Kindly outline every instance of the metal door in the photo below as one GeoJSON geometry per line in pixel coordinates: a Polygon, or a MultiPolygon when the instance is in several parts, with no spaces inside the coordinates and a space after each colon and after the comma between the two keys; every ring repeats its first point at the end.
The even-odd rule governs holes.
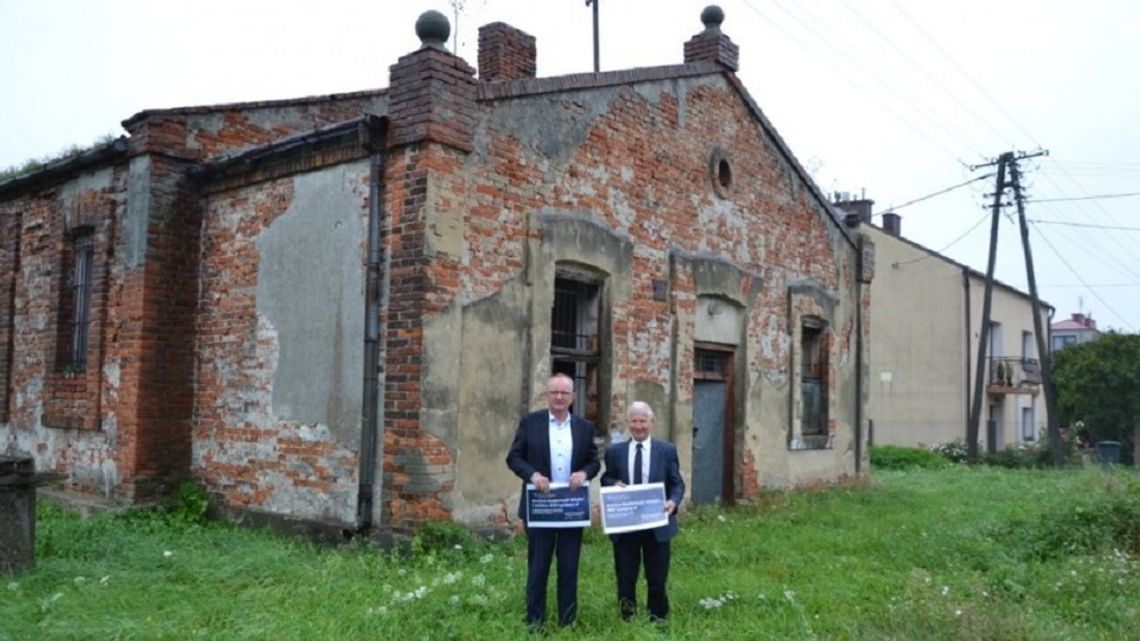
{"type": "Polygon", "coordinates": [[[726,381],[712,380],[695,380],[694,384],[693,437],[693,487],[691,496],[694,504],[713,503],[723,498],[722,494],[725,471],[724,461],[725,445],[725,413],[727,393],[726,381]]]}

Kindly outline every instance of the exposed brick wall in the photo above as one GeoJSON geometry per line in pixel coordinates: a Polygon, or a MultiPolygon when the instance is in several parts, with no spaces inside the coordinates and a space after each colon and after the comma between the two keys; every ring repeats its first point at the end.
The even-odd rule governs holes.
{"type": "Polygon", "coordinates": [[[191,419],[193,404],[193,353],[197,290],[198,246],[200,219],[199,203],[186,175],[188,164],[155,156],[151,162],[151,207],[148,219],[146,265],[141,284],[141,318],[132,346],[137,356],[137,407],[138,439],[136,443],[133,491],[141,498],[168,492],[189,474],[191,443],[191,419]]]}
{"type": "Polygon", "coordinates": [[[366,112],[381,115],[387,110],[386,94],[377,92],[373,94],[335,98],[320,102],[285,101],[205,108],[144,112],[124,122],[124,126],[130,133],[129,143],[132,154],[153,153],[205,161],[235,154],[294,135],[311,131],[356,118],[366,112]]]}
{"type": "MultiPolygon", "coordinates": [[[[257,243],[297,202],[296,175],[292,174],[212,193],[206,205],[201,234],[200,294],[197,333],[193,436],[193,472],[229,508],[343,524],[350,521],[356,495],[359,462],[356,443],[340,437],[325,423],[303,423],[293,418],[280,416],[273,403],[274,376],[281,364],[281,339],[278,328],[258,310],[258,285],[265,258],[257,243]]],[[[361,162],[347,178],[360,210],[353,212],[334,211],[330,217],[367,214],[368,165],[361,162]]],[[[344,345],[328,345],[328,349],[353,349],[362,336],[344,336],[344,345]]],[[[298,255],[295,259],[306,263],[326,258],[319,255],[298,255]]],[[[358,249],[363,270],[365,238],[360,237],[358,249]]],[[[345,386],[359,386],[361,380],[346,380],[345,386]]],[[[344,303],[365,305],[363,299],[344,303]]]]}
{"type": "Polygon", "coordinates": [[[436,142],[470,152],[473,144],[472,138],[475,94],[474,69],[461,59],[445,51],[432,48],[425,48],[402,57],[390,68],[389,115],[391,123],[387,142],[390,148],[421,142],[436,142]]]}
{"type": "Polygon", "coordinates": [[[4,209],[21,212],[20,225],[12,230],[11,241],[18,251],[19,263],[13,279],[11,371],[7,388],[10,401],[7,425],[0,425],[0,448],[34,455],[39,468],[67,473],[75,489],[115,496],[121,492],[120,480],[127,474],[123,452],[118,446],[132,439],[118,430],[119,349],[110,337],[117,336],[111,319],[117,317],[122,303],[121,270],[122,253],[113,249],[120,235],[127,169],[119,165],[91,173],[83,173],[68,181],[4,203],[4,209]],[[61,370],[60,347],[70,340],[66,305],[62,295],[72,268],[68,254],[70,231],[86,227],[94,245],[91,311],[85,370],[65,372],[61,370]]]}
{"type": "MultiPolygon", "coordinates": [[[[669,252],[718,257],[759,278],[745,281],[745,295],[757,297],[746,324],[748,343],[740,355],[747,358],[748,381],[765,380],[788,391],[794,318],[789,316],[787,297],[791,284],[807,282],[840,299],[851,289],[854,251],[803,182],[798,178],[756,121],[735,87],[716,75],[678,85],[681,95],[668,87],[616,88],[590,98],[519,97],[507,103],[483,103],[476,133],[480,151],[464,167],[469,188],[460,296],[470,301],[497,291],[525,267],[529,216],[563,211],[568,216],[587,216],[631,240],[634,250],[630,301],[615,300],[611,315],[614,340],[612,397],[608,399],[614,422],[621,423],[631,383],[655,383],[669,391],[674,384],[682,402],[691,401],[691,350],[681,349],[678,363],[671,362],[673,323],[692,319],[696,303],[696,284],[684,271],[669,273],[669,252]],[[706,165],[714,145],[730,161],[734,178],[726,199],[718,196],[706,165]],[[547,142],[550,132],[566,131],[582,122],[589,123],[579,134],[563,137],[553,156],[547,142]],[[667,280],[672,285],[667,301],[653,299],[653,280],[667,280]],[[542,122],[545,132],[519,126],[520,122],[542,122]],[[607,107],[592,116],[591,107],[599,103],[607,107]],[[495,115],[500,106],[510,117],[495,115]]],[[[742,491],[746,497],[761,487],[754,451],[743,449],[742,491]]],[[[851,320],[843,317],[833,331],[843,333],[851,320]]],[[[788,424],[765,426],[785,435],[788,424]]],[[[679,329],[681,335],[691,335],[692,327],[679,329]]]]}
{"type": "Polygon", "coordinates": [[[479,27],[478,38],[478,67],[480,80],[491,81],[531,78],[536,77],[536,38],[503,22],[496,22],[479,27]]]}

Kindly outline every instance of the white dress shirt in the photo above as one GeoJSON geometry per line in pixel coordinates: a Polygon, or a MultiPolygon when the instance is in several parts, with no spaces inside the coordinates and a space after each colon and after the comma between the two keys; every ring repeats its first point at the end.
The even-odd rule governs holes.
{"type": "Polygon", "coordinates": [[[634,465],[638,444],[642,444],[642,483],[649,483],[650,458],[651,454],[651,436],[647,436],[645,440],[640,442],[633,439],[629,440],[628,462],[629,478],[626,483],[632,484],[634,477],[634,465]]]}
{"type": "Polygon", "coordinates": [[[565,420],[560,423],[551,412],[549,418],[549,434],[551,469],[551,482],[558,483],[569,483],[572,472],[571,466],[573,445],[570,414],[567,413],[565,420]]]}

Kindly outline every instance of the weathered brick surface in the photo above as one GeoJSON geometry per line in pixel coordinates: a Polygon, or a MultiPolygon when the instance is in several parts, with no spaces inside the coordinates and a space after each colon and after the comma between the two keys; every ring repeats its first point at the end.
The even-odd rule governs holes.
{"type": "Polygon", "coordinates": [[[0,448],[34,455],[40,468],[69,473],[75,488],[110,495],[119,491],[130,458],[115,445],[131,440],[119,432],[117,347],[109,340],[114,331],[112,322],[123,305],[120,258],[113,248],[119,235],[126,175],[125,167],[113,167],[6,202],[6,211],[19,213],[4,244],[13,251],[4,253],[15,260],[10,276],[13,287],[9,311],[12,334],[4,339],[11,357],[6,390],[9,401],[6,424],[0,426],[0,448]],[[71,307],[66,304],[68,279],[72,269],[71,239],[77,231],[90,235],[94,248],[91,309],[85,370],[64,371],[71,307]]]}
{"type": "Polygon", "coordinates": [[[480,27],[478,34],[478,57],[479,79],[485,81],[494,81],[524,78],[534,78],[536,74],[536,39],[522,31],[502,22],[497,22],[480,27]]]}
{"type": "MultiPolygon", "coordinates": [[[[319,521],[344,523],[350,521],[356,495],[358,456],[355,443],[345,443],[325,422],[305,423],[282,415],[273,405],[273,386],[281,355],[280,331],[258,309],[258,280],[265,261],[257,242],[295,202],[295,175],[264,181],[211,195],[207,204],[203,221],[196,357],[193,472],[229,507],[293,516],[319,521]]],[[[350,176],[361,209],[334,214],[366,215],[367,171],[350,176]]],[[[328,349],[358,349],[363,337],[347,336],[345,345],[328,345],[328,349]]],[[[365,238],[360,238],[355,249],[363,265],[365,238]]],[[[297,255],[297,262],[322,260],[319,255],[297,255]]],[[[360,386],[360,380],[348,380],[343,385],[360,386]]],[[[363,299],[347,304],[363,304],[363,299]]]]}
{"type": "MultiPolygon", "coordinates": [[[[737,49],[719,30],[710,29],[685,45],[686,65],[545,80],[533,79],[533,39],[503,25],[488,32],[506,52],[484,75],[505,80],[477,85],[472,67],[444,51],[422,48],[393,65],[390,91],[339,98],[145,112],[128,121],[130,165],[0,203],[0,341],[0,381],[6,383],[0,418],[0,447],[37,453],[43,467],[71,473],[75,486],[136,501],[152,497],[191,472],[230,507],[344,523],[352,518],[358,483],[359,445],[345,430],[353,421],[297,420],[275,405],[274,389],[282,357],[282,334],[259,308],[258,287],[268,263],[258,244],[307,192],[309,213],[323,213],[327,184],[298,192],[301,177],[344,171],[328,215],[367,218],[369,176],[360,154],[342,145],[328,147],[319,161],[305,162],[300,151],[275,164],[189,180],[189,168],[372,111],[390,116],[383,178],[382,425],[381,525],[404,530],[478,506],[491,524],[508,520],[507,494],[518,490],[497,461],[461,459],[456,417],[480,402],[479,415],[513,424],[550,362],[534,319],[555,271],[544,255],[606,278],[607,416],[619,425],[636,389],[659,393],[683,447],[693,396],[693,344],[699,306],[719,297],[743,310],[738,358],[744,431],[735,435],[734,485],[743,497],[797,478],[787,444],[796,427],[788,417],[798,401],[795,337],[805,314],[826,319],[829,415],[837,452],[812,459],[830,477],[853,472],[843,455],[852,435],[853,409],[840,403],[851,386],[856,340],[853,314],[858,281],[856,249],[733,75],[737,49]],[[91,226],[97,251],[90,366],[78,375],[57,368],[68,228],[91,226]],[[493,372],[478,382],[458,380],[459,353],[480,337],[467,328],[465,313],[494,298],[518,325],[518,353],[507,360],[526,380],[493,372]],[[557,230],[595,230],[583,235],[623,256],[553,238],[557,230]],[[143,194],[149,202],[143,216],[131,218],[129,196],[143,194]],[[707,265],[723,265],[732,282],[710,284],[707,265]],[[465,497],[464,477],[494,478],[482,487],[465,497]],[[717,160],[731,165],[731,184],[718,184],[717,160]],[[666,284],[665,296],[654,296],[654,283],[666,284]],[[464,385],[480,385],[479,393],[460,393],[464,385]]],[[[336,248],[365,260],[366,236],[336,248]]],[[[335,349],[351,350],[363,337],[337,335],[335,349]]],[[[297,255],[297,260],[326,265],[331,256],[297,255]]],[[[363,385],[345,379],[329,389],[363,385]]]]}

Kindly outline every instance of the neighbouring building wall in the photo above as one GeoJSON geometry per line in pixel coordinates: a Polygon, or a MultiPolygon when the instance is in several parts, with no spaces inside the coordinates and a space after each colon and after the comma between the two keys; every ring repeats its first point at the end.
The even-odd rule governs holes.
{"type": "Polygon", "coordinates": [[[358,160],[217,191],[207,185],[202,241],[194,430],[193,471],[235,516],[255,512],[340,525],[353,523],[356,507],[363,389],[364,285],[367,234],[369,161],[358,160]]]}
{"type": "Polygon", "coordinates": [[[965,293],[961,268],[871,225],[863,225],[860,230],[875,241],[878,270],[871,286],[872,295],[870,367],[868,418],[873,424],[873,443],[906,446],[930,446],[936,443],[964,438],[968,411],[967,382],[973,371],[967,373],[965,293]]]}
{"type": "MultiPolygon", "coordinates": [[[[987,445],[986,421],[994,419],[996,428],[995,443],[997,449],[1005,449],[1027,440],[1037,440],[1045,435],[1047,423],[1047,415],[1039,373],[1034,377],[1032,364],[1027,371],[1023,362],[1028,359],[1039,363],[1030,298],[1003,286],[994,286],[992,298],[991,322],[996,323],[991,334],[987,353],[989,357],[1003,360],[1003,369],[1011,369],[1006,384],[995,384],[997,373],[992,360],[986,367],[987,390],[983,397],[981,423],[979,429],[979,443],[984,452],[987,445]],[[1022,425],[1027,418],[1029,425],[1022,425]]],[[[984,278],[972,274],[970,283],[971,305],[971,365],[969,385],[973,389],[985,285],[984,278]]],[[[1048,307],[1041,307],[1041,328],[1049,328],[1048,307]]]]}

